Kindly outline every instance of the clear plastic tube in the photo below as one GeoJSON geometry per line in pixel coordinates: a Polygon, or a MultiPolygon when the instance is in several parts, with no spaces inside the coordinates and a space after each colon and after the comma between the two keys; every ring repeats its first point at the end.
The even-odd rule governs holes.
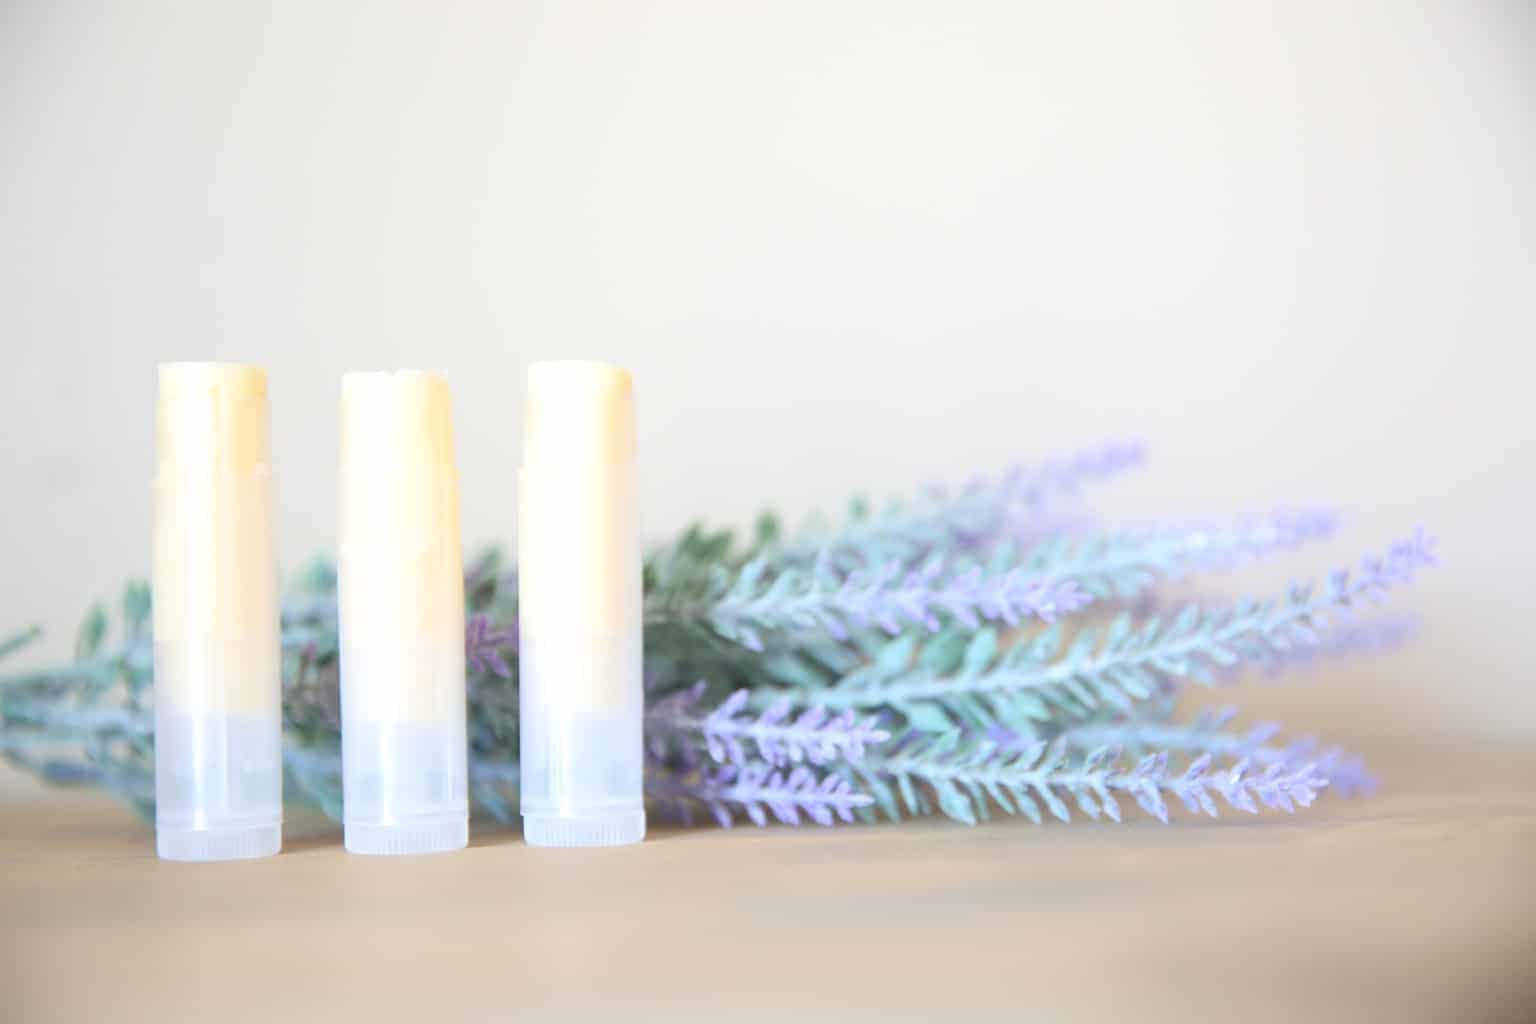
{"type": "Polygon", "coordinates": [[[280,640],[266,377],[259,367],[184,362],[160,366],[157,408],[157,471],[154,485],[153,550],[157,852],[165,860],[212,861],[266,856],[280,850],[282,785],[280,640]]]}
{"type": "Polygon", "coordinates": [[[453,447],[451,398],[446,378],[434,372],[347,373],[342,384],[339,490],[339,573],[344,829],[346,849],[357,854],[414,854],[462,849],[467,843],[465,624],[458,486],[453,447]]]}
{"type": "Polygon", "coordinates": [[[523,465],[520,475],[519,573],[520,787],[525,840],[538,846],[602,846],[636,842],[644,837],[642,737],[641,559],[636,508],[633,388],[628,372],[599,362],[535,363],[529,370],[523,465]]]}

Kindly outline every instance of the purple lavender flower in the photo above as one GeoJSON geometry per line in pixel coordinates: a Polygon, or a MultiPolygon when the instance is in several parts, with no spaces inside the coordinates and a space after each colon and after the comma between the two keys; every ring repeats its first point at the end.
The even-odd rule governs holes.
{"type": "MultiPolygon", "coordinates": [[[[1213,818],[1218,812],[1211,794],[1218,795],[1232,807],[1252,813],[1259,812],[1255,800],[1269,808],[1292,813],[1298,808],[1309,806],[1329,781],[1314,764],[1289,765],[1276,763],[1258,771],[1248,761],[1240,761],[1228,768],[1212,770],[1213,760],[1210,754],[1201,754],[1179,777],[1165,776],[1152,782],[1168,789],[1193,813],[1200,809],[1213,818]]],[[[1151,798],[1140,804],[1167,823],[1166,810],[1157,813],[1161,801],[1151,798]]],[[[1140,793],[1145,793],[1151,788],[1143,778],[1140,793]]],[[[1148,756],[1166,761],[1166,753],[1148,756]]]]}
{"type": "Polygon", "coordinates": [[[1243,664],[1225,669],[1218,673],[1219,681],[1225,684],[1237,682],[1249,669],[1256,671],[1266,680],[1273,680],[1288,673],[1314,669],[1325,659],[1345,658],[1383,653],[1401,647],[1416,633],[1417,622],[1412,616],[1395,616],[1366,620],[1347,621],[1342,617],[1331,631],[1320,637],[1317,645],[1302,645],[1264,651],[1243,664]]]}
{"type": "Polygon", "coordinates": [[[729,764],[711,768],[668,768],[655,766],[647,778],[647,796],[689,824],[695,808],[703,807],[721,827],[731,827],[736,814],[742,814],[756,826],[766,826],[771,817],[786,825],[798,825],[804,819],[824,826],[853,821],[855,811],[871,804],[871,797],[856,791],[847,780],[835,774],[820,774],[805,765],[786,770],[755,762],[743,765],[729,764]]]}
{"type": "Polygon", "coordinates": [[[1334,528],[1335,516],[1325,511],[1278,514],[1221,528],[1204,526],[1132,532],[1097,538],[1064,537],[1038,546],[1020,562],[1005,548],[987,565],[957,563],[936,555],[912,569],[895,559],[876,569],[838,570],[828,552],[811,569],[777,568],[763,559],[748,564],[706,613],[716,631],[754,650],[761,649],[763,631],[820,630],[841,641],[855,630],[878,628],[893,636],[909,626],[936,632],[948,621],[974,629],[987,622],[1016,626],[1030,618],[1050,623],[1079,610],[1095,598],[1134,596],[1161,576],[1177,577],[1198,569],[1224,568],[1328,534],[1334,528]]]}
{"type": "Polygon", "coordinates": [[[1114,442],[1029,466],[1017,465],[995,479],[975,478],[953,493],[939,486],[926,487],[914,502],[894,505],[878,515],[862,514],[832,533],[815,532],[776,548],[771,555],[777,563],[807,565],[826,557],[840,569],[883,565],[891,561],[911,565],[938,551],[979,550],[1017,531],[1029,531],[1051,496],[1075,494],[1087,482],[1117,474],[1144,461],[1144,448],[1136,443],[1114,442]]]}
{"type": "Polygon", "coordinates": [[[1433,552],[1435,543],[1421,527],[1411,536],[1392,545],[1383,557],[1363,559],[1358,572],[1352,577],[1348,570],[1337,570],[1330,578],[1330,591],[1341,596],[1341,604],[1352,605],[1362,601],[1381,602],[1389,589],[1412,581],[1418,570],[1439,564],[1433,552]]]}
{"type": "Polygon", "coordinates": [[[1158,579],[1179,579],[1195,572],[1225,571],[1254,560],[1330,535],[1337,526],[1337,516],[1329,510],[1279,511],[1268,516],[1222,524],[1196,524],[1120,530],[1108,533],[1058,536],[1041,541],[1016,560],[1012,548],[1004,547],[994,554],[989,564],[994,567],[1007,563],[1030,579],[1070,580],[1094,599],[1143,597],[1158,579]]]}
{"type": "Polygon", "coordinates": [[[791,568],[764,583],[767,566],[759,561],[745,568],[730,591],[709,609],[709,620],[718,633],[754,650],[762,650],[762,631],[810,630],[824,632],[841,641],[854,630],[878,628],[893,636],[909,625],[936,632],[947,618],[974,628],[984,621],[1001,621],[1014,626],[1029,617],[1049,622],[1081,608],[1090,600],[1071,580],[1040,579],[1021,571],[990,573],[976,567],[948,575],[941,561],[936,560],[910,573],[894,562],[875,572],[857,570],[840,575],[825,562],[808,574],[791,568]]]}
{"type": "Polygon", "coordinates": [[[1380,599],[1388,588],[1410,581],[1419,568],[1434,564],[1431,542],[1420,532],[1391,546],[1385,557],[1364,559],[1359,573],[1335,572],[1316,596],[1308,586],[1294,586],[1283,604],[1242,602],[1229,609],[1206,612],[1190,605],[1168,623],[1156,618],[1139,626],[1125,613],[1103,631],[1082,629],[1063,655],[1061,632],[1055,627],[1003,651],[995,634],[980,630],[949,662],[956,667],[944,672],[926,657],[913,664],[914,645],[909,637],[899,638],[871,664],[824,688],[808,687],[795,691],[797,702],[822,704],[833,710],[894,708],[914,724],[936,710],[956,723],[997,719],[1000,724],[1093,717],[1102,706],[1128,712],[1135,703],[1168,691],[1177,680],[1192,679],[1209,685],[1219,682],[1219,669],[1261,659],[1272,651],[1319,644],[1331,616],[1380,599]]]}
{"type": "Polygon", "coordinates": [[[794,713],[791,699],[781,698],[756,716],[746,710],[751,695],[747,689],[738,690],[712,711],[698,707],[707,685],[702,682],[661,699],[646,712],[647,739],[653,751],[661,755],[671,746],[701,738],[710,757],[717,762],[747,765],[754,750],[757,758],[773,766],[804,762],[822,766],[838,760],[855,761],[863,757],[867,749],[888,739],[890,734],[878,726],[873,716],[860,717],[850,710],[835,714],[816,706],[794,713]]]}
{"type": "Polygon", "coordinates": [[[1308,763],[1314,764],[1317,775],[1326,780],[1329,787],[1342,797],[1365,796],[1373,794],[1379,787],[1379,780],[1368,768],[1363,758],[1336,746],[1317,752],[1318,742],[1316,738],[1308,736],[1295,741],[1282,751],[1277,763],[1292,767],[1308,763]]]}
{"type": "Polygon", "coordinates": [[[1294,549],[1305,543],[1330,536],[1337,529],[1337,514],[1327,509],[1280,510],[1268,516],[1224,524],[1202,524],[1125,530],[1115,534],[1077,539],[1068,537],[1046,542],[1033,551],[1024,564],[1035,571],[1076,580],[1094,596],[1130,598],[1141,593],[1159,578],[1178,579],[1195,572],[1227,571],[1265,556],[1294,549]]]}
{"type": "Polygon", "coordinates": [[[466,629],[466,659],[472,672],[480,674],[493,673],[503,679],[511,679],[513,674],[503,652],[515,650],[517,634],[515,625],[495,626],[488,615],[478,614],[470,617],[466,629]]]}
{"type": "MultiPolygon", "coordinates": [[[[1189,725],[1135,720],[1081,725],[1063,731],[1061,739],[1075,749],[1090,750],[1105,747],[1121,748],[1134,752],[1156,749],[1210,755],[1246,763],[1265,770],[1278,765],[1284,771],[1310,766],[1316,777],[1323,779],[1341,796],[1363,795],[1374,791],[1378,781],[1367,771],[1362,759],[1337,747],[1320,750],[1318,740],[1308,736],[1281,748],[1269,744],[1281,730],[1278,723],[1262,722],[1239,734],[1223,730],[1235,715],[1235,709],[1230,707],[1204,710],[1189,725]]],[[[1025,744],[1018,739],[1004,739],[999,745],[1002,750],[1015,749],[1025,744]]]]}
{"type": "Polygon", "coordinates": [[[1168,816],[1165,794],[1177,798],[1189,811],[1218,815],[1217,797],[1233,808],[1256,814],[1260,805],[1289,813],[1311,804],[1328,782],[1313,764],[1289,765],[1276,763],[1260,769],[1247,761],[1216,769],[1209,753],[1195,758],[1181,774],[1170,772],[1168,751],[1145,755],[1133,768],[1121,768],[1119,748],[1104,746],[1082,757],[1073,757],[1067,742],[1041,743],[1007,754],[987,742],[966,744],[952,735],[920,740],[884,757],[873,758],[858,766],[857,775],[868,782],[875,800],[890,818],[935,810],[923,793],[931,794],[940,812],[971,825],[985,819],[993,807],[1042,823],[1044,811],[1063,822],[1072,820],[1068,800],[1091,819],[1122,820],[1117,795],[1131,797],[1145,812],[1166,823],[1168,816]]]}

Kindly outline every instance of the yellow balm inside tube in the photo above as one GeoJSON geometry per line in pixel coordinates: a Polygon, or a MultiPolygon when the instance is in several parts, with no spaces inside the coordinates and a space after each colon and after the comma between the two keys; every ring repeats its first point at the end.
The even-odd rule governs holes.
{"type": "Polygon", "coordinates": [[[439,373],[403,372],[345,374],[342,386],[338,532],[345,845],[352,852],[386,854],[423,853],[463,848],[467,840],[465,622],[457,472],[453,447],[451,398],[446,378],[439,373]]]}
{"type": "Polygon", "coordinates": [[[268,855],[280,849],[282,780],[280,638],[266,375],[257,367],[212,363],[161,365],[156,416],[157,471],[154,486],[153,570],[155,669],[157,847],[160,857],[179,860],[223,860],[268,855]]]}
{"type": "Polygon", "coordinates": [[[519,575],[521,806],[527,842],[545,846],[619,845],[643,839],[645,824],[642,790],[641,565],[635,490],[635,423],[632,381],[627,371],[603,363],[564,361],[533,364],[529,371],[522,470],[520,474],[519,575]]]}

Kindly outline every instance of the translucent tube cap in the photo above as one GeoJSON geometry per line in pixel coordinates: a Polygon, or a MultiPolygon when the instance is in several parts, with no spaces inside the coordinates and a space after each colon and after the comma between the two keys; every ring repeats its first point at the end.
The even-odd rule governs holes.
{"type": "MultiPolygon", "coordinates": [[[[282,789],[281,724],[277,715],[214,715],[192,716],[177,714],[168,702],[157,703],[155,740],[157,853],[166,860],[213,861],[260,857],[278,853],[281,845],[282,789]]],[[[271,682],[274,703],[278,686],[275,670],[271,682]]]]}
{"type": "Polygon", "coordinates": [[[442,822],[412,823],[388,825],[366,825],[349,823],[344,826],[344,844],[348,852],[369,855],[409,855],[456,851],[467,846],[468,828],[466,818],[442,822]]]}
{"type": "Polygon", "coordinates": [[[524,838],[529,845],[544,847],[596,847],[625,845],[641,841],[645,834],[646,821],[643,810],[598,816],[568,817],[533,815],[523,815],[524,838]]]}
{"type": "Polygon", "coordinates": [[[157,828],[157,854],[162,859],[187,862],[210,862],[259,858],[279,853],[281,846],[281,824],[240,827],[187,830],[157,828]]]}

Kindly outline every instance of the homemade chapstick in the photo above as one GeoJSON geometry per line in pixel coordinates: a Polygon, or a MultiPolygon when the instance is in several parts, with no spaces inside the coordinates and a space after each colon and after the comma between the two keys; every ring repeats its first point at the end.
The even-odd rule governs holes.
{"type": "Polygon", "coordinates": [[[156,415],[157,458],[153,521],[153,593],[156,827],[158,856],[173,860],[212,861],[266,856],[280,850],[282,789],[280,641],[268,401],[265,372],[257,367],[210,363],[162,364],[156,415]]]}
{"type": "Polygon", "coordinates": [[[453,443],[451,396],[445,376],[426,372],[346,373],[342,383],[339,491],[339,570],[344,842],[349,852],[371,854],[414,854],[462,849],[467,841],[465,621],[458,482],[453,443]]]}
{"type": "Polygon", "coordinates": [[[597,846],[633,843],[643,838],[641,566],[635,486],[635,419],[631,375],[617,367],[595,362],[559,361],[533,364],[529,370],[520,494],[519,555],[519,627],[521,806],[526,841],[537,846],[597,846]]]}

